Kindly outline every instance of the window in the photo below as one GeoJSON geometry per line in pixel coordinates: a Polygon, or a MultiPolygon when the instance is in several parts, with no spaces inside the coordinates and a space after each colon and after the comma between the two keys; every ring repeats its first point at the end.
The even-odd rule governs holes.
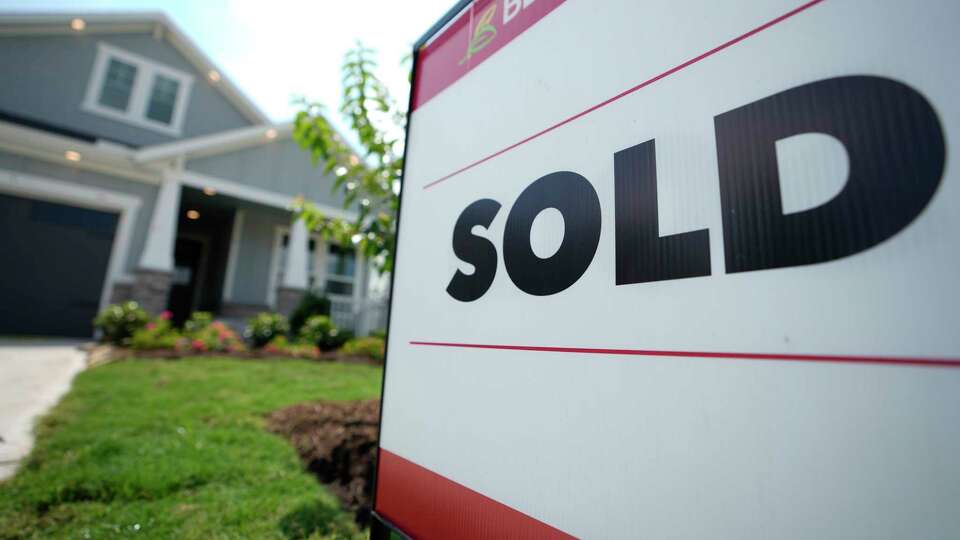
{"type": "Polygon", "coordinates": [[[330,245],[328,250],[326,263],[326,275],[325,290],[328,294],[335,295],[352,296],[354,285],[356,269],[356,258],[354,250],[350,249],[346,249],[337,245],[330,245]]]}
{"type": "Polygon", "coordinates": [[[178,92],[180,86],[178,81],[158,74],[154,79],[153,87],[150,98],[146,116],[150,119],[169,125],[172,120],[178,92]]]}
{"type": "Polygon", "coordinates": [[[138,126],[174,135],[180,134],[193,78],[192,76],[148,59],[100,42],[97,55],[89,82],[83,108],[89,112],[138,126]]]}
{"type": "MultiPolygon", "coordinates": [[[[311,238],[309,242],[308,265],[308,288],[316,289],[332,297],[353,297],[357,271],[357,258],[355,250],[321,242],[316,238],[311,238]],[[317,249],[318,246],[327,246],[326,252],[317,249]]],[[[272,289],[282,281],[286,266],[289,238],[288,234],[284,232],[278,239],[279,241],[274,279],[272,289]]]]}
{"type": "Polygon", "coordinates": [[[116,59],[111,59],[109,64],[99,100],[99,104],[122,111],[127,110],[132,92],[136,73],[136,67],[116,59]]]}

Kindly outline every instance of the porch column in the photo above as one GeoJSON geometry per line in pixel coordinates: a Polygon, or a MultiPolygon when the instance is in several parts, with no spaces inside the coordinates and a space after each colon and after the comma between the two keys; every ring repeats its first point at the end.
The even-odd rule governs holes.
{"type": "Polygon", "coordinates": [[[287,259],[280,287],[277,292],[277,304],[276,308],[278,312],[288,315],[296,308],[308,286],[309,232],[303,218],[294,221],[291,227],[287,249],[287,259]]]}
{"type": "Polygon", "coordinates": [[[159,313],[167,308],[167,303],[174,267],[174,249],[177,227],[181,193],[181,186],[177,169],[164,171],[155,203],[143,249],[137,268],[134,272],[135,280],[132,293],[133,299],[137,301],[151,314],[159,313]]]}

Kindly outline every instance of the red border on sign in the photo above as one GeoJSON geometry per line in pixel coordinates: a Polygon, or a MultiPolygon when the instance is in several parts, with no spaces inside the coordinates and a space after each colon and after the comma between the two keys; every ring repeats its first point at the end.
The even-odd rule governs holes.
{"type": "Polygon", "coordinates": [[[523,8],[524,1],[512,4],[518,10],[504,23],[505,2],[501,0],[475,0],[442,33],[422,48],[419,54],[418,76],[413,85],[412,111],[418,108],[464,76],[560,5],[565,0],[537,0],[523,8]]]}
{"type": "Polygon", "coordinates": [[[748,360],[788,361],[899,365],[960,368],[960,359],[952,358],[841,355],[821,354],[757,353],[731,352],[685,351],[632,349],[515,345],[463,343],[420,341],[410,341],[410,345],[419,346],[483,349],[543,352],[635,356],[702,358],[748,360]]]}
{"type": "Polygon", "coordinates": [[[564,119],[540,131],[487,156],[482,158],[424,185],[422,189],[429,189],[449,179],[544,135],[554,130],[589,114],[641,89],[682,70],[715,54],[786,20],[824,1],[825,0],[812,0],[782,15],[680,64],[642,82],[578,113],[564,119]]]}
{"type": "Polygon", "coordinates": [[[509,507],[384,449],[380,448],[377,488],[376,511],[413,538],[438,539],[479,540],[496,538],[527,539],[570,539],[574,537],[523,513],[509,507]]]}

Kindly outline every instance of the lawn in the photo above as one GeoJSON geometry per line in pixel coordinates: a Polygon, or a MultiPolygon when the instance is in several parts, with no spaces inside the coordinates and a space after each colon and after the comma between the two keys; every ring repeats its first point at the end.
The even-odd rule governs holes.
{"type": "Polygon", "coordinates": [[[378,397],[382,370],[366,365],[287,360],[262,361],[198,358],[177,361],[131,360],[98,367],[79,374],[66,398],[37,427],[37,445],[18,475],[0,486],[0,538],[176,538],[180,539],[273,538],[352,538],[360,535],[350,516],[341,510],[336,500],[303,469],[293,449],[282,439],[264,430],[264,414],[286,405],[317,399],[350,400],[378,397]]]}

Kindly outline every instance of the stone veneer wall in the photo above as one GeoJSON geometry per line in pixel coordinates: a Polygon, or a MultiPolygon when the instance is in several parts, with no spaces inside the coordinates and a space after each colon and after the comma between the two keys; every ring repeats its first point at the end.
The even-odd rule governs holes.
{"type": "Polygon", "coordinates": [[[156,315],[167,309],[168,298],[172,281],[172,273],[168,272],[143,269],[137,269],[134,273],[135,280],[132,286],[132,299],[136,301],[151,315],[156,315]]]}

